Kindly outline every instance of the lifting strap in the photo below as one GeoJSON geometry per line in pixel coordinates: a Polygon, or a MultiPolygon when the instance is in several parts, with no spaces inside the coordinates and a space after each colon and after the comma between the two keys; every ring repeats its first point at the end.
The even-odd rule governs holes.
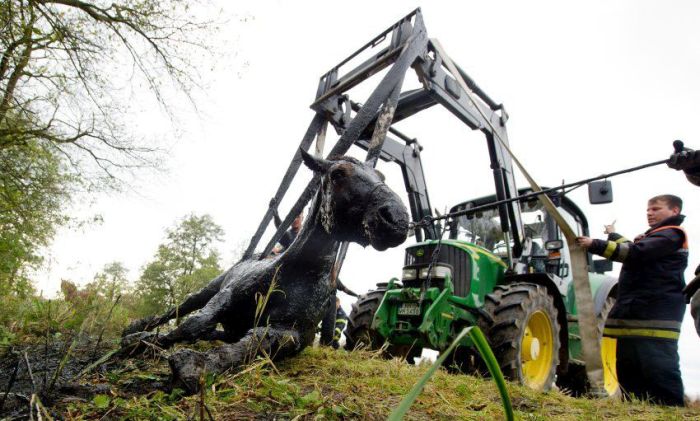
{"type": "MultiPolygon", "coordinates": [[[[578,320],[582,346],[583,359],[585,363],[587,375],[594,395],[606,396],[603,386],[603,370],[597,320],[588,275],[588,260],[587,251],[576,244],[576,235],[545,193],[537,197],[542,204],[556,221],[565,237],[570,253],[576,305],[578,312],[578,320]]],[[[485,122],[491,127],[491,131],[502,147],[506,150],[525,177],[534,191],[542,191],[541,187],[536,183],[503,140],[472,96],[471,91],[467,86],[460,73],[456,68],[452,61],[442,48],[441,44],[435,39],[431,39],[432,43],[448,69],[464,91],[485,122]]]]}

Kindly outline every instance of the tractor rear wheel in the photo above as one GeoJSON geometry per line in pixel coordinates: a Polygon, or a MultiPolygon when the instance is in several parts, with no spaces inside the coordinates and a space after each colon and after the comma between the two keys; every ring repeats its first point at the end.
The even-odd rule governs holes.
{"type": "MultiPolygon", "coordinates": [[[[619,394],[620,389],[616,371],[616,339],[601,336],[609,313],[616,301],[614,297],[610,296],[606,300],[598,317],[598,334],[601,341],[600,345],[601,349],[601,356],[603,367],[603,377],[605,390],[609,396],[615,396],[619,394]]],[[[570,364],[567,373],[557,379],[557,385],[568,393],[574,396],[580,396],[584,395],[590,391],[590,386],[584,364],[570,364]]]]}
{"type": "Polygon", "coordinates": [[[380,289],[370,291],[360,296],[355,303],[352,304],[352,308],[345,333],[346,337],[346,342],[345,349],[350,350],[361,348],[372,350],[380,349],[384,341],[376,332],[371,331],[371,326],[373,318],[387,289],[380,289]]]}
{"type": "Polygon", "coordinates": [[[560,338],[559,340],[560,327],[557,321],[557,311],[553,299],[547,292],[546,288],[540,285],[524,283],[496,286],[493,293],[487,295],[484,310],[493,318],[493,323],[487,333],[491,346],[505,377],[519,382],[535,390],[549,390],[553,385],[559,360],[560,338]]]}

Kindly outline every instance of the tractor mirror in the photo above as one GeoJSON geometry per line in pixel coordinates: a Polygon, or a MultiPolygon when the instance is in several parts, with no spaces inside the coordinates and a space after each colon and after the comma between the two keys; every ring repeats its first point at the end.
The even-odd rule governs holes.
{"type": "Polygon", "coordinates": [[[593,260],[593,272],[595,273],[599,273],[601,274],[607,272],[612,271],[613,265],[611,260],[603,259],[599,259],[601,260],[593,260]]]}
{"type": "Polygon", "coordinates": [[[608,180],[603,180],[601,181],[593,181],[588,184],[589,202],[592,204],[602,204],[611,203],[613,199],[612,183],[608,180]]]}
{"type": "Polygon", "coordinates": [[[559,250],[563,248],[563,244],[562,240],[550,240],[545,243],[545,249],[548,250],[559,250]]]}

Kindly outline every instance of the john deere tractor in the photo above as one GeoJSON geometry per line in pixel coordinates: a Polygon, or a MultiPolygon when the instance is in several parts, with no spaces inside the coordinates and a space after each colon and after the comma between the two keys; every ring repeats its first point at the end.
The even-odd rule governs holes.
{"type": "MultiPolygon", "coordinates": [[[[494,195],[458,204],[449,212],[463,214],[447,220],[445,238],[425,241],[407,247],[401,279],[393,279],[364,295],[353,305],[347,330],[347,347],[368,346],[375,349],[385,346],[386,354],[413,360],[425,348],[441,351],[447,348],[458,333],[466,326],[479,326],[486,335],[505,375],[534,389],[547,390],[553,385],[556,377],[559,385],[575,393],[586,391],[586,376],[581,356],[581,349],[568,248],[557,224],[529,190],[519,190],[524,199],[518,200],[526,241],[519,258],[513,258],[511,237],[503,231],[498,206],[488,206],[498,199],[494,195]],[[512,259],[516,260],[514,265],[507,264],[512,259]]],[[[596,269],[589,276],[597,314],[602,323],[612,305],[616,280],[602,273],[611,268],[605,261],[590,261],[588,266],[596,269]]],[[[572,227],[581,235],[589,235],[587,220],[579,208],[567,197],[553,194],[551,198],[572,227]]],[[[448,359],[449,366],[468,373],[483,371],[480,359],[467,344],[448,359]]],[[[609,395],[616,392],[614,341],[602,338],[605,387],[609,395]]]]}

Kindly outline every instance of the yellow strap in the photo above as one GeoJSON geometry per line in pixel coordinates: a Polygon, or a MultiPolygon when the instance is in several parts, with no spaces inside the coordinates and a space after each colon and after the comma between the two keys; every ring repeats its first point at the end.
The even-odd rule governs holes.
{"type": "Polygon", "coordinates": [[[604,328],[604,336],[616,337],[639,336],[655,338],[673,339],[678,340],[680,333],[674,331],[655,329],[645,329],[623,328],[604,328]]]}
{"type": "Polygon", "coordinates": [[[609,259],[615,251],[617,247],[617,243],[611,241],[607,241],[606,247],[603,253],[603,257],[607,258],[609,259]]]}

